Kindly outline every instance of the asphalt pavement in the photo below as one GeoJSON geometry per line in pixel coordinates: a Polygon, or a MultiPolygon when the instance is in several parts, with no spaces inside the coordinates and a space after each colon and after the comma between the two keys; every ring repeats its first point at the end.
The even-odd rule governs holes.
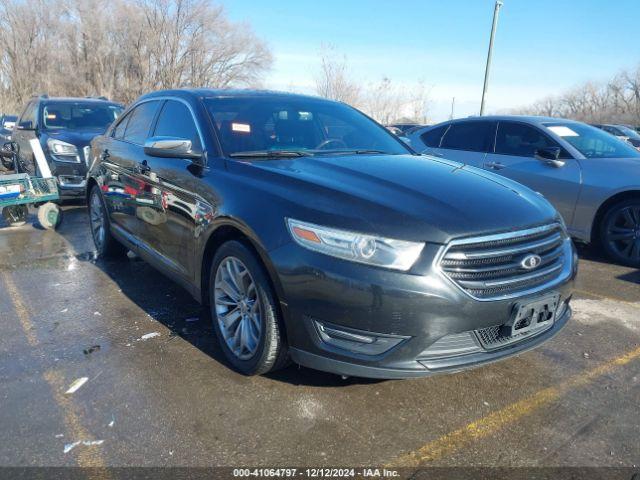
{"type": "Polygon", "coordinates": [[[0,224],[0,466],[336,466],[340,465],[439,466],[640,466],[640,271],[604,262],[595,252],[583,248],[573,318],[561,333],[540,348],[511,359],[465,372],[413,380],[381,381],[341,377],[294,366],[264,377],[245,377],[228,368],[216,343],[207,313],[181,288],[135,257],[107,262],[95,259],[84,206],[67,206],[59,231],[44,231],[32,223],[13,229],[0,224]]]}

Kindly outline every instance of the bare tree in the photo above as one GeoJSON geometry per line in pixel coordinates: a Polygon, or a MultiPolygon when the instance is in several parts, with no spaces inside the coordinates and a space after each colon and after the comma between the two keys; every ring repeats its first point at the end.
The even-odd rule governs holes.
{"type": "Polygon", "coordinates": [[[334,46],[322,46],[320,71],[317,74],[315,79],[316,87],[316,93],[320,96],[330,99],[343,102],[355,106],[359,105],[361,98],[361,90],[358,83],[349,78],[349,73],[347,65],[347,58],[338,54],[334,46]]]}
{"type": "Polygon", "coordinates": [[[586,82],[558,95],[545,98],[535,102],[529,106],[512,110],[512,113],[519,113],[572,118],[581,121],[599,123],[616,123],[640,125],[640,67],[631,72],[623,71],[615,75],[609,82],[603,83],[586,82]]]}
{"type": "Polygon", "coordinates": [[[222,8],[208,0],[16,0],[0,0],[0,41],[4,48],[0,52],[0,110],[16,110],[33,94],[46,91],[51,94],[75,96],[103,95],[129,102],[142,93],[156,89],[188,86],[221,87],[255,85],[271,66],[272,58],[268,48],[251,30],[248,25],[230,22],[222,8]]]}

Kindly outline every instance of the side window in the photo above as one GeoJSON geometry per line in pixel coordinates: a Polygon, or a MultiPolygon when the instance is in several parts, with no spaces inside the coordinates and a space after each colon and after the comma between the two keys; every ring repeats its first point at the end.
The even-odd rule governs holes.
{"type": "Polygon", "coordinates": [[[500,122],[497,133],[496,140],[495,153],[508,155],[528,157],[533,157],[536,150],[543,148],[554,147],[560,147],[557,143],[537,129],[529,125],[519,123],[505,122],[500,122]]]}
{"type": "Polygon", "coordinates": [[[135,144],[142,145],[148,137],[152,123],[159,105],[159,101],[151,101],[140,104],[128,116],[129,118],[123,139],[124,140],[135,144]]]}
{"type": "Polygon", "coordinates": [[[128,114],[117,124],[113,131],[112,136],[113,138],[121,140],[123,139],[124,135],[128,122],[131,117],[131,114],[128,114]]]}
{"type": "Polygon", "coordinates": [[[176,101],[168,100],[165,104],[160,113],[154,133],[154,136],[172,136],[191,140],[192,144],[192,150],[195,152],[202,152],[202,146],[196,125],[192,114],[188,107],[183,103],[176,101]]]}
{"type": "Polygon", "coordinates": [[[422,141],[426,146],[434,148],[439,148],[442,137],[449,125],[443,125],[443,126],[432,129],[422,134],[420,137],[422,141]]]}
{"type": "Polygon", "coordinates": [[[36,119],[37,106],[37,102],[30,102],[27,106],[22,114],[20,119],[20,123],[31,121],[34,126],[37,124],[36,119]]]}
{"type": "Polygon", "coordinates": [[[466,122],[460,122],[451,124],[441,143],[441,148],[481,152],[486,152],[490,146],[494,123],[485,121],[470,121],[466,122]]]}

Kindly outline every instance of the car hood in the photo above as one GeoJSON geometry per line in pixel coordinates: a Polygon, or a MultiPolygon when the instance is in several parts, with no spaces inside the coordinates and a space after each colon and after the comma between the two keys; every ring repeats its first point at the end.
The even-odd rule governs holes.
{"type": "Polygon", "coordinates": [[[66,142],[79,147],[88,146],[93,138],[104,133],[104,129],[84,129],[82,130],[69,130],[51,131],[47,131],[47,137],[66,142]]]}
{"type": "Polygon", "coordinates": [[[499,176],[452,161],[417,155],[354,155],[350,156],[322,156],[243,162],[244,168],[250,167],[254,174],[265,178],[265,186],[301,207],[309,209],[308,217],[300,220],[403,239],[444,243],[452,238],[492,232],[516,230],[552,221],[557,214],[554,208],[540,195],[519,184],[499,176]]]}

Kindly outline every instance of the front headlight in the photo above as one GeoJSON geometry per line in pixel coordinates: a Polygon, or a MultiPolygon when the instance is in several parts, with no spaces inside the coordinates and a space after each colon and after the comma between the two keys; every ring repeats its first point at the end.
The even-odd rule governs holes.
{"type": "Polygon", "coordinates": [[[300,245],[311,250],[351,261],[404,271],[409,270],[417,260],[425,244],[375,236],[325,227],[292,219],[287,219],[289,230],[294,240],[300,245]]]}
{"type": "Polygon", "coordinates": [[[52,155],[63,157],[74,157],[73,159],[65,158],[66,162],[70,160],[75,161],[78,159],[78,151],[76,146],[60,140],[54,139],[48,139],[47,144],[49,150],[52,155]]]}

